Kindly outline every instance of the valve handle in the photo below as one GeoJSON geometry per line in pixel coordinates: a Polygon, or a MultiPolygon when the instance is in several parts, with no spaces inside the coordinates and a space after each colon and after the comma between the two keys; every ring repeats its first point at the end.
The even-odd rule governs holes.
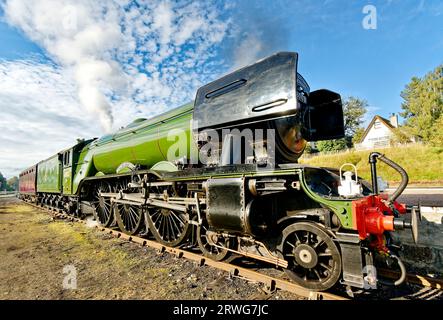
{"type": "Polygon", "coordinates": [[[348,166],[349,166],[353,167],[355,175],[355,180],[358,184],[358,174],[357,169],[355,165],[351,163],[344,163],[339,169],[340,180],[341,178],[342,180],[342,171],[343,167],[348,166]]]}

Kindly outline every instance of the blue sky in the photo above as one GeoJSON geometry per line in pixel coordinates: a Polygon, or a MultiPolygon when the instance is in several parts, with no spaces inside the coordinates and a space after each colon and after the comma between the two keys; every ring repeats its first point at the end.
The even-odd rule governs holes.
{"type": "Polygon", "coordinates": [[[278,51],[299,51],[299,69],[313,89],[326,88],[339,92],[343,97],[354,96],[368,100],[370,107],[367,120],[376,114],[387,117],[391,113],[401,111],[400,92],[413,76],[422,76],[443,62],[443,2],[439,0],[397,0],[363,1],[330,0],[222,1],[122,1],[62,0],[55,2],[47,0],[0,0],[0,149],[0,170],[9,177],[21,169],[71,144],[75,138],[97,136],[126,124],[138,117],[148,117],[193,99],[197,87],[236,68],[278,51]],[[377,11],[377,30],[368,30],[362,27],[365,5],[373,5],[377,11]]]}
{"type": "MultiPolygon", "coordinates": [[[[377,109],[377,113],[386,116],[391,112],[399,112],[401,103],[400,92],[414,75],[421,76],[443,62],[443,3],[437,0],[425,1],[406,0],[402,1],[276,1],[270,6],[264,4],[256,9],[257,13],[250,14],[248,18],[254,20],[254,16],[259,17],[256,22],[259,29],[266,30],[268,23],[275,26],[266,32],[266,39],[275,38],[270,49],[296,51],[300,53],[299,69],[313,88],[326,87],[339,92],[344,96],[353,95],[368,100],[370,106],[377,109]],[[367,4],[373,4],[377,9],[377,30],[365,30],[362,26],[363,13],[362,8],[367,4]],[[276,17],[267,18],[272,13],[276,17]]],[[[245,12],[252,1],[246,1],[247,5],[243,5],[245,12]]]]}

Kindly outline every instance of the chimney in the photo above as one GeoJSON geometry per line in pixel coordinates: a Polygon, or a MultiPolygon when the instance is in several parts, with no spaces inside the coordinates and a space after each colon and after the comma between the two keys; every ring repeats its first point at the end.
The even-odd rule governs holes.
{"type": "Polygon", "coordinates": [[[390,117],[390,122],[393,127],[398,128],[398,118],[397,114],[393,113],[392,114],[390,117]]]}

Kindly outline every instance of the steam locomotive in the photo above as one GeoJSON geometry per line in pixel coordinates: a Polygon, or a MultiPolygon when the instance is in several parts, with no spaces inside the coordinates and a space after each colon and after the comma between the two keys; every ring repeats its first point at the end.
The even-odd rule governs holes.
{"type": "Polygon", "coordinates": [[[339,283],[361,288],[377,285],[380,280],[371,269],[379,260],[398,263],[404,273],[403,265],[394,252],[395,245],[390,236],[391,231],[409,228],[417,238],[418,208],[406,206],[395,201],[407,184],[408,177],[403,169],[379,153],[371,153],[372,185],[359,177],[355,171],[307,166],[296,163],[309,141],[333,139],[344,137],[342,101],[339,94],[325,89],[312,91],[303,77],[297,72],[298,53],[281,52],[231,73],[198,89],[195,101],[150,119],[139,119],[116,132],[97,139],[83,140],[26,170],[20,174],[20,196],[23,200],[58,209],[81,218],[92,214],[101,226],[116,227],[129,235],[140,234],[172,247],[199,248],[206,257],[216,260],[230,260],[240,257],[247,257],[271,264],[284,270],[293,281],[306,288],[319,291],[326,290],[339,283]],[[390,165],[402,175],[402,182],[398,190],[389,197],[378,192],[376,168],[378,159],[390,165]],[[400,216],[411,211],[412,221],[407,221],[400,216]]]}

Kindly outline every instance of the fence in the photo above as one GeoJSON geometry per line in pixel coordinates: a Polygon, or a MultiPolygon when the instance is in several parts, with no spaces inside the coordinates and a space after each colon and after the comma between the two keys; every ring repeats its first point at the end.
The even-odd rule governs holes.
{"type": "Polygon", "coordinates": [[[369,144],[363,144],[359,143],[354,145],[355,150],[369,150],[377,148],[377,149],[382,148],[389,148],[393,145],[392,140],[383,138],[383,139],[378,138],[378,139],[371,141],[371,143],[369,144]]]}
{"type": "Polygon", "coordinates": [[[15,191],[0,191],[0,197],[8,197],[16,195],[18,193],[15,191]]]}

